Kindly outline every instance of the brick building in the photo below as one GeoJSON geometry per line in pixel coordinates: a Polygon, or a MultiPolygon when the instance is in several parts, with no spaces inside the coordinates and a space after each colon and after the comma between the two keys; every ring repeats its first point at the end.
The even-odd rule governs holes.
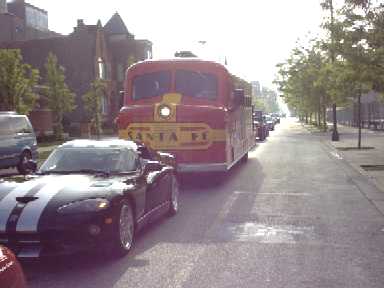
{"type": "Polygon", "coordinates": [[[22,0],[17,0],[7,4],[7,9],[0,5],[0,13],[4,12],[0,15],[0,48],[20,49],[25,62],[40,70],[41,75],[44,79],[45,73],[44,65],[50,51],[57,56],[59,64],[65,67],[66,81],[71,90],[76,94],[76,110],[65,117],[71,126],[79,126],[84,119],[84,112],[82,97],[90,88],[90,83],[97,78],[105,79],[107,88],[103,103],[103,111],[105,123],[111,125],[122,104],[120,92],[124,88],[123,84],[125,71],[129,63],[147,59],[152,57],[152,43],[147,40],[136,40],[134,35],[129,32],[119,14],[115,13],[104,27],[99,20],[96,25],[86,25],[83,20],[79,19],[72,33],[66,36],[60,35],[48,30],[47,19],[47,12],[26,3],[22,0]],[[15,26],[18,23],[29,26],[32,20],[23,19],[22,17],[30,15],[26,11],[32,7],[37,11],[34,19],[41,24],[28,28],[22,36],[16,33],[15,26]],[[10,21],[8,26],[3,26],[2,22],[10,21]],[[13,5],[18,6],[17,10],[13,5]]]}
{"type": "Polygon", "coordinates": [[[59,34],[49,30],[48,27],[48,13],[44,10],[27,3],[23,0],[14,0],[10,3],[6,3],[6,0],[0,0],[0,42],[4,42],[26,40],[58,36],[59,34]]]}

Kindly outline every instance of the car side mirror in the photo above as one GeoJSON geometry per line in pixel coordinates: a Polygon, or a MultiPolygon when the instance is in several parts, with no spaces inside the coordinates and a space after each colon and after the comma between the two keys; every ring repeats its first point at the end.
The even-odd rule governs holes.
{"type": "Polygon", "coordinates": [[[151,172],[160,171],[162,170],[163,166],[160,162],[156,161],[146,161],[144,168],[144,174],[147,174],[151,172]]]}
{"type": "Polygon", "coordinates": [[[30,171],[35,172],[37,169],[37,162],[31,159],[29,160],[25,163],[25,165],[26,171],[30,171]]]}
{"type": "Polygon", "coordinates": [[[159,172],[162,170],[163,166],[160,162],[156,161],[147,161],[144,167],[144,174],[146,178],[147,183],[150,185],[155,185],[158,178],[162,173],[159,172]]]}

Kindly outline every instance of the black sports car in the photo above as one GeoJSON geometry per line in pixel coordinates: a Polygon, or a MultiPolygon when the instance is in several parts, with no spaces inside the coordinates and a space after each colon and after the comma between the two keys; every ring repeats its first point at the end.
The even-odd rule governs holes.
{"type": "Polygon", "coordinates": [[[74,140],[59,146],[48,158],[34,175],[27,176],[23,182],[1,180],[0,185],[0,243],[10,248],[20,258],[73,253],[85,249],[100,248],[112,255],[124,255],[131,249],[135,232],[148,223],[166,213],[173,215],[178,211],[178,196],[179,192],[174,159],[170,154],[153,152],[146,147],[130,141],[118,140],[99,141],[95,140],[74,140]]]}

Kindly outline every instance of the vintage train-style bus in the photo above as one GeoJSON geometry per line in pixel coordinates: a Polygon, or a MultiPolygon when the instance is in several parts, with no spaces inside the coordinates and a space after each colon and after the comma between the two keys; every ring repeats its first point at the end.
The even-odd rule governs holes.
{"type": "Polygon", "coordinates": [[[251,98],[245,96],[243,89],[235,89],[233,77],[223,65],[209,61],[182,58],[170,60],[147,60],[136,64],[127,69],[124,96],[124,104],[116,120],[120,138],[141,142],[156,150],[169,152],[175,155],[179,172],[223,172],[228,170],[240,160],[247,160],[249,150],[255,146],[255,136],[253,128],[251,98]]]}

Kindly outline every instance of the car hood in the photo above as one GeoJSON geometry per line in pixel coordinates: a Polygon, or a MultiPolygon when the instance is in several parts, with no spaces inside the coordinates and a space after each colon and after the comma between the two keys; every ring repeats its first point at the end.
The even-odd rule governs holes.
{"type": "Polygon", "coordinates": [[[23,196],[26,194],[30,195],[37,191],[37,194],[56,193],[65,193],[78,195],[83,193],[92,193],[98,190],[104,191],[111,187],[116,180],[111,177],[101,177],[97,175],[81,174],[60,175],[56,174],[49,174],[51,175],[33,176],[15,179],[9,179],[0,183],[0,199],[8,193],[13,192],[17,197],[23,196]]]}
{"type": "Polygon", "coordinates": [[[19,209],[21,209],[17,226],[20,222],[26,224],[18,230],[25,232],[32,232],[36,231],[40,216],[49,211],[50,216],[57,211],[57,209],[63,205],[76,201],[92,198],[102,198],[111,199],[113,196],[122,191],[123,183],[121,177],[103,177],[92,175],[51,175],[37,176],[25,181],[19,183],[10,181],[5,181],[0,184],[0,232],[6,232],[6,228],[9,227],[9,222],[13,214],[19,209]]]}

